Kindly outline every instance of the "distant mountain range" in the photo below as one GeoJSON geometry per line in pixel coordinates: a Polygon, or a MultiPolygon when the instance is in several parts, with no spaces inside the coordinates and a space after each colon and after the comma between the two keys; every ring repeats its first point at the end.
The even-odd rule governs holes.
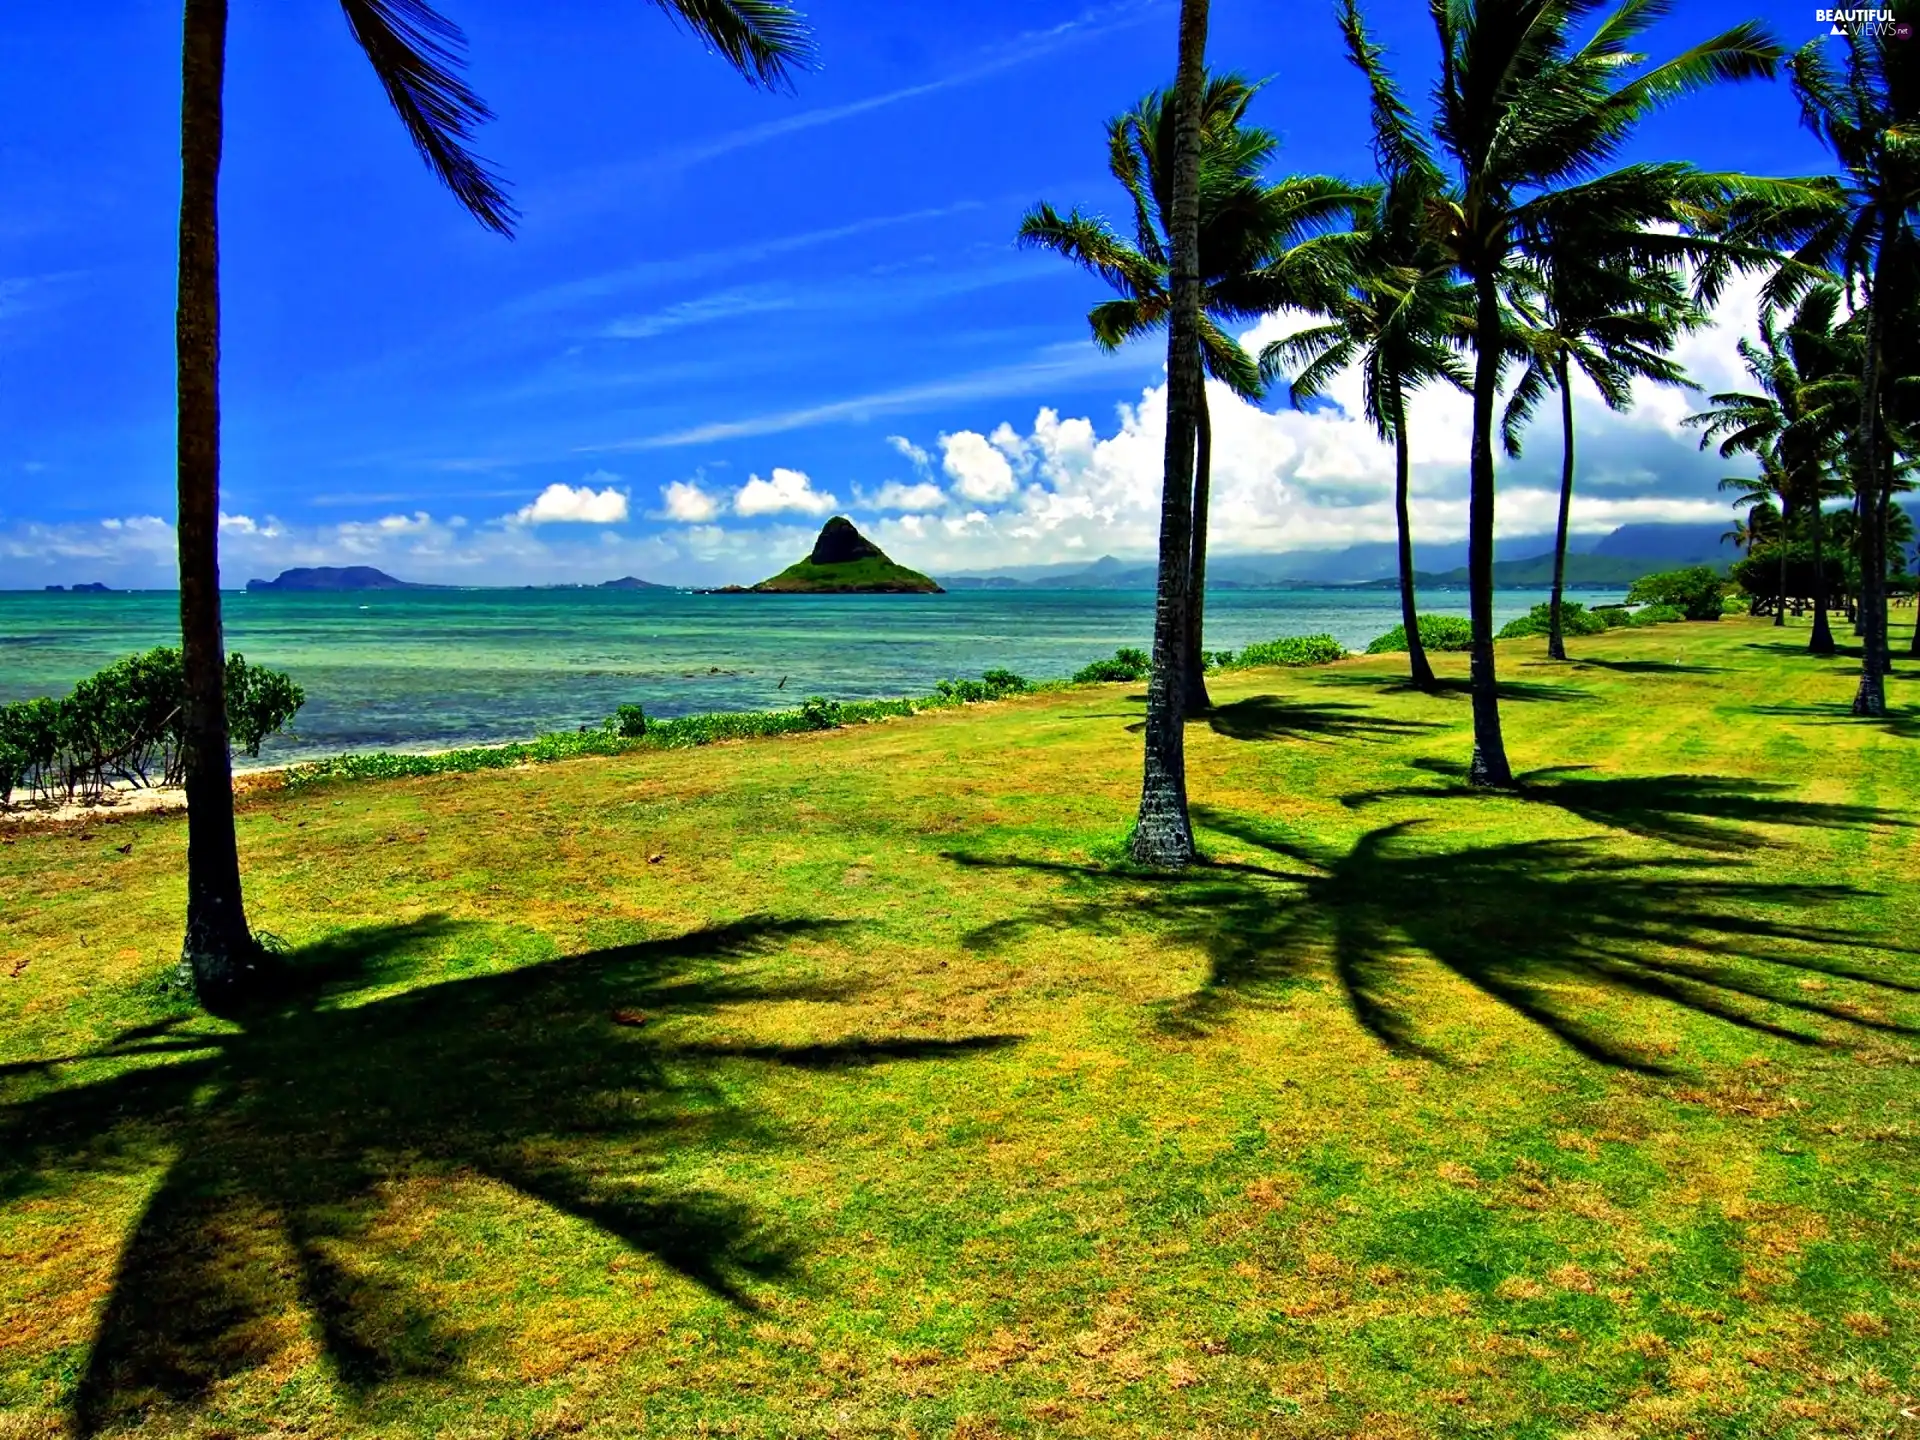
{"type": "MultiPolygon", "coordinates": [[[[245,587],[249,593],[274,592],[327,593],[444,589],[453,587],[404,581],[371,566],[324,567],[299,567],[285,570],[273,580],[250,579],[245,587]]],[[[572,584],[515,587],[522,589],[595,589],[629,591],[667,591],[675,588],[628,575],[594,585],[572,584]]]]}
{"type": "MultiPolygon", "coordinates": [[[[1602,536],[1574,536],[1569,544],[1568,583],[1574,586],[1616,588],[1654,571],[1692,564],[1727,565],[1739,556],[1734,546],[1720,538],[1729,524],[1629,524],[1602,536]]],[[[1391,542],[1371,542],[1336,550],[1211,557],[1208,568],[1208,587],[1221,590],[1319,586],[1389,587],[1397,583],[1397,550],[1391,542]]],[[[1125,560],[1108,554],[1093,562],[1015,567],[938,576],[947,589],[1151,589],[1157,572],[1151,559],[1125,560]]],[[[1525,558],[1495,562],[1495,584],[1502,587],[1531,588],[1551,582],[1553,538],[1549,534],[1503,538],[1498,550],[1525,558]]],[[[1430,586],[1465,585],[1466,546],[1464,541],[1416,545],[1418,583],[1430,586]]]]}

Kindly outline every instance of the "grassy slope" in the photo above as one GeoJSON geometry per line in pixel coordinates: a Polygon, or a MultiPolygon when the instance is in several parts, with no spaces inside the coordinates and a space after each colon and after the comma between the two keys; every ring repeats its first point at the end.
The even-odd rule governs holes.
{"type": "Polygon", "coordinates": [[[931,592],[940,588],[929,577],[888,560],[871,558],[831,565],[817,565],[805,560],[797,562],[754,588],[764,590],[822,592],[887,589],[895,592],[914,591],[931,592]]]}
{"type": "Polygon", "coordinates": [[[0,849],[8,911],[0,989],[0,1437],[59,1433],[63,1415],[160,1434],[689,1434],[1060,1434],[1669,1436],[1896,1434],[1920,1350],[1915,959],[1918,681],[1895,681],[1902,717],[1882,727],[1839,719],[1849,668],[1780,651],[1765,627],[1736,622],[1608,634],[1550,666],[1537,639],[1502,646],[1516,766],[1575,765],[1521,800],[1460,795],[1467,704],[1393,690],[1394,658],[1218,677],[1219,718],[1188,733],[1209,869],[1174,882],[1104,868],[1136,793],[1138,687],[1098,687],[816,736],[260,798],[242,812],[254,918],[300,947],[316,992],[242,1028],[193,1016],[153,983],[176,946],[184,828],[176,819],[21,837],[0,849]]]}

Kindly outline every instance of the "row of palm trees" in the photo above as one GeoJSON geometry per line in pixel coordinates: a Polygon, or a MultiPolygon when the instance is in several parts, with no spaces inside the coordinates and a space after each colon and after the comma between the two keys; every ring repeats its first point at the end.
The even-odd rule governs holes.
{"type": "MultiPolygon", "coordinates": [[[[1817,41],[1790,57],[1759,23],[1741,23],[1656,65],[1639,48],[1649,28],[1672,8],[1662,0],[1625,0],[1579,37],[1595,6],[1585,0],[1436,0],[1432,10],[1441,59],[1429,120],[1415,116],[1354,0],[1337,5],[1348,56],[1368,86],[1377,177],[1362,186],[1323,176],[1260,177],[1274,140],[1243,121],[1253,86],[1204,71],[1208,0],[1181,0],[1180,73],[1171,95],[1154,95],[1109,124],[1110,167],[1134,210],[1131,240],[1099,218],[1042,204],[1022,220],[1020,239],[1055,250],[1105,278],[1120,295],[1089,315],[1096,340],[1111,347],[1157,325],[1168,329],[1168,423],[1153,673],[1135,859],[1174,868],[1192,860],[1180,736],[1183,716],[1206,706],[1199,621],[1205,566],[1209,433],[1203,374],[1250,398],[1284,377],[1297,404],[1351,367],[1362,374],[1365,417],[1394,448],[1401,601],[1413,683],[1435,683],[1418,635],[1408,500],[1408,397],[1425,385],[1451,384],[1472,395],[1468,514],[1474,783],[1499,789],[1514,785],[1501,730],[1492,627],[1496,427],[1510,456],[1547,395],[1558,395],[1562,452],[1550,653],[1565,658],[1560,622],[1575,454],[1571,380],[1577,371],[1616,409],[1630,405],[1635,381],[1688,385],[1670,353],[1739,271],[1765,273],[1763,347],[1743,350],[1752,369],[1781,342],[1771,314],[1799,301],[1790,327],[1819,366],[1758,402],[1814,407],[1820,431],[1784,413],[1760,425],[1749,395],[1719,395],[1696,421],[1726,454],[1754,454],[1819,528],[1820,485],[1844,471],[1856,496],[1864,657],[1856,713],[1884,714],[1888,522],[1915,399],[1914,223],[1920,188],[1920,66],[1890,28],[1845,36],[1839,67],[1817,41]],[[1835,155],[1839,175],[1788,180],[1709,172],[1682,162],[1615,163],[1644,120],[1675,99],[1719,85],[1773,79],[1785,63],[1806,122],[1835,155]],[[1276,311],[1305,312],[1311,323],[1251,360],[1224,327],[1276,311]]],[[[1920,19],[1920,0],[1894,0],[1896,22],[1920,19]]]]}

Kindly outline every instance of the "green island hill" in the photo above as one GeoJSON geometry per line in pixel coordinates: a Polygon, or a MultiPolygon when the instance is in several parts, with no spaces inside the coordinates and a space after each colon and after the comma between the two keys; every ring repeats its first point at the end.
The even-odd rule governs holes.
{"type": "Polygon", "coordinates": [[[106,816],[60,830],[0,831],[0,1432],[10,1435],[751,1436],[1818,1436],[1895,1434],[1920,1380],[1920,828],[1920,676],[1900,665],[1883,722],[1847,716],[1857,660],[1806,657],[1807,627],[1733,618],[1575,637],[1562,664],[1534,637],[1497,645],[1518,793],[1472,791],[1466,654],[1435,653],[1439,693],[1409,690],[1402,655],[1219,674],[1185,744],[1203,864],[1171,877],[1123,863],[1140,778],[1139,682],[1071,686],[840,729],[457,774],[246,790],[237,814],[252,920],[282,939],[297,984],[244,1016],[215,1020],[166,983],[179,954],[185,819],[106,816]]]}
{"type": "Polygon", "coordinates": [[[825,523],[808,558],[751,587],[725,587],[720,593],[840,594],[859,593],[944,593],[943,588],[929,576],[895,563],[845,517],[834,516],[825,523]]]}

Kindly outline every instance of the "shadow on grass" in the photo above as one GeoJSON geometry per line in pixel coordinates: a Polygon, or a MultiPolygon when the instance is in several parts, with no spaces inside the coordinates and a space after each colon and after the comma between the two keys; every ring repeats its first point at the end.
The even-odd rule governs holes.
{"type": "Polygon", "coordinates": [[[954,854],[958,863],[1020,869],[1065,880],[1067,898],[973,932],[967,944],[986,951],[1064,926],[1114,934],[1138,928],[1208,956],[1209,974],[1199,989],[1169,1007],[1164,1022],[1177,1032],[1204,1032],[1240,1005],[1275,1000],[1332,972],[1356,1021],[1392,1052],[1447,1060],[1422,1034],[1448,1017],[1415,1015],[1413,973],[1424,957],[1596,1062],[1646,1072],[1667,1071],[1601,1004],[1609,995],[1671,1004],[1751,1031],[1807,1045],[1834,1044],[1834,1036],[1810,1025],[1915,1035],[1846,1001],[1813,999],[1796,983],[1810,974],[1857,984],[1873,994],[1920,993],[1914,986],[1876,974],[1864,957],[1911,953],[1806,920],[1810,913],[1859,895],[1846,887],[1765,883],[1738,878],[1734,861],[1639,861],[1618,857],[1597,841],[1537,841],[1444,850],[1420,843],[1419,821],[1374,828],[1341,854],[1267,830],[1250,819],[1196,807],[1196,821],[1255,850],[1257,863],[1204,864],[1178,874],[954,854]]]}
{"type": "Polygon", "coordinates": [[[1415,759],[1412,767],[1435,775],[1442,783],[1353,792],[1342,796],[1341,803],[1354,810],[1387,800],[1488,799],[1497,793],[1500,799],[1548,805],[1598,824],[1692,848],[1727,851],[1765,848],[1769,839],[1743,826],[1754,824],[1815,829],[1906,828],[1912,823],[1875,806],[1793,800],[1786,784],[1710,775],[1588,777],[1585,766],[1545,767],[1517,775],[1518,789],[1494,793],[1468,784],[1466,766],[1438,759],[1415,759]]]}
{"type": "MultiPolygon", "coordinates": [[[[1338,673],[1313,676],[1313,682],[1318,684],[1367,687],[1383,693],[1399,693],[1465,699],[1471,696],[1471,683],[1467,678],[1439,677],[1432,687],[1419,687],[1404,677],[1338,673]]],[[[1501,679],[1499,683],[1499,696],[1502,701],[1560,703],[1591,701],[1597,698],[1592,692],[1573,686],[1501,679]]]]}
{"type": "Polygon", "coordinates": [[[1897,738],[1908,739],[1920,738],[1920,706],[1892,707],[1881,717],[1855,716],[1847,703],[1783,704],[1747,706],[1748,713],[1812,724],[1846,725],[1878,728],[1897,738]]]}
{"type": "Polygon", "coordinates": [[[1577,655],[1568,662],[1574,669],[1595,668],[1628,675],[1700,675],[1725,673],[1727,667],[1674,661],[1646,660],[1608,660],[1577,655]]]}
{"type": "MultiPolygon", "coordinates": [[[[680,1042],[661,1032],[673,1019],[767,1001],[838,999],[838,989],[759,979],[740,963],[836,927],[822,920],[751,918],[658,940],[387,994],[366,994],[409,951],[449,928],[443,922],[367,927],[294,954],[289,992],[239,1018],[238,1029],[190,1016],[132,1031],[82,1061],[148,1061],[98,1079],[8,1097],[0,1109],[0,1200],[48,1191],[66,1174],[166,1162],[165,1173],[125,1245],[86,1369],[71,1403],[76,1433],[88,1436],[160,1401],[195,1403],[227,1378],[268,1363],[302,1328],[285,1317],[306,1313],[335,1377],[352,1393],[401,1375],[456,1376],[471,1337],[406,1283],[405,1258],[386,1249],[383,1225],[410,1180],[483,1179],[593,1226],[733,1304],[752,1309],[748,1285],[790,1274],[795,1247],[735,1198],[663,1178],[673,1152],[704,1144],[774,1143],[772,1128],[736,1101],[741,1066],[774,1065],[826,1070],[957,1055],[1013,1043],[1013,1037],[854,1039],[838,1044],[724,1046],[680,1042]]],[[[39,1066],[50,1083],[64,1060],[39,1066]]]]}
{"type": "MultiPolygon", "coordinates": [[[[1189,717],[1188,724],[1207,724],[1215,733],[1237,741],[1254,742],[1293,739],[1333,742],[1350,739],[1394,739],[1443,727],[1435,722],[1400,719],[1350,704],[1333,702],[1291,701],[1276,695],[1259,695],[1213,707],[1203,714],[1189,717]]],[[[1137,720],[1125,728],[1131,733],[1142,733],[1146,722],[1137,720]]]]}

